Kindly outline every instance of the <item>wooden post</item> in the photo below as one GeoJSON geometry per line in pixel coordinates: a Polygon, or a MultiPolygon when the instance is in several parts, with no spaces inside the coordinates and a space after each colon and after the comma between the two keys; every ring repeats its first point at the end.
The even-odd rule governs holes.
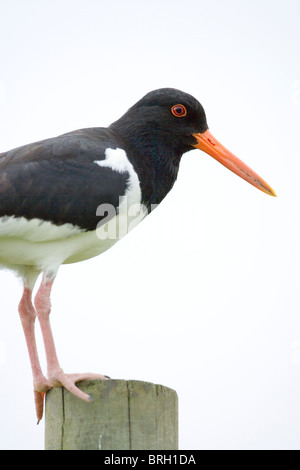
{"type": "Polygon", "coordinates": [[[93,398],[93,403],[87,403],[74,396],[63,388],[53,388],[46,395],[45,430],[45,450],[178,450],[178,401],[176,392],[167,387],[146,382],[131,380],[127,381],[123,380],[87,380],[76,385],[93,398]]]}

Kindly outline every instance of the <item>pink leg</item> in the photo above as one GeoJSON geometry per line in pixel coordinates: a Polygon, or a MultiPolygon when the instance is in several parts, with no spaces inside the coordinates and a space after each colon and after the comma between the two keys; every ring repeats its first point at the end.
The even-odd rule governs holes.
{"type": "Polygon", "coordinates": [[[88,373],[84,374],[65,374],[59,365],[52,333],[51,329],[49,316],[51,311],[50,294],[54,279],[49,281],[43,276],[43,280],[35,298],[35,305],[42,332],[44,342],[47,361],[48,376],[48,380],[52,387],[56,387],[63,386],[77,397],[89,402],[93,399],[77,387],[76,387],[75,382],[87,379],[106,379],[107,377],[97,374],[92,374],[88,373]]]}
{"type": "Polygon", "coordinates": [[[23,295],[19,304],[19,312],[24,332],[30,359],[33,377],[34,388],[36,409],[38,421],[39,422],[43,414],[43,401],[44,393],[52,387],[43,374],[41,368],[38,355],[35,338],[35,326],[36,312],[32,304],[32,290],[26,287],[24,287],[23,295]]]}

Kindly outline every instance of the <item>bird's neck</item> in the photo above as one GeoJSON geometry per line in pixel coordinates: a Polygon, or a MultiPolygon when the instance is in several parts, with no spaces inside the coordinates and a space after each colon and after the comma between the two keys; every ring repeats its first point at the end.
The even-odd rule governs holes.
{"type": "Polygon", "coordinates": [[[160,133],[155,134],[152,129],[150,136],[147,127],[140,126],[138,129],[125,129],[116,122],[110,127],[116,132],[123,142],[128,158],[134,167],[140,180],[143,202],[149,209],[151,205],[159,204],[164,198],[173,186],[177,176],[181,157],[181,153],[172,148],[172,143],[165,143],[165,139],[161,139],[160,133]]]}

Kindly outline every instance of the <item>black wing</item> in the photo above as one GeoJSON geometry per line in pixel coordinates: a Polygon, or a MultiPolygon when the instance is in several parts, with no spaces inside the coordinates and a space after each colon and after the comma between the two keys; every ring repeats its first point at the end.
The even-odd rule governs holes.
{"type": "Polygon", "coordinates": [[[94,230],[102,217],[96,215],[97,207],[101,204],[110,204],[117,209],[119,205],[119,198],[125,194],[129,176],[127,172],[122,173],[97,165],[94,161],[104,160],[106,148],[117,148],[115,140],[107,129],[96,128],[77,131],[54,138],[20,147],[0,155],[0,217],[5,216],[25,217],[29,220],[35,218],[52,222],[57,225],[70,223],[86,230],[94,230]]]}

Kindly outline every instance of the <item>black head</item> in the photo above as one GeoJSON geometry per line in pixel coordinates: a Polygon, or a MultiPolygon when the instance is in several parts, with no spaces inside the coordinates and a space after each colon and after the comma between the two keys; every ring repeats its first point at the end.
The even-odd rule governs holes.
{"type": "Polygon", "coordinates": [[[151,141],[164,150],[168,148],[169,155],[174,152],[178,156],[191,149],[196,142],[192,134],[205,132],[208,128],[205,113],[201,104],[192,96],[179,90],[171,88],[163,88],[150,92],[129,109],[125,115],[110,127],[120,129],[125,139],[129,135],[139,139],[143,139],[143,145],[151,141]]]}
{"type": "Polygon", "coordinates": [[[275,193],[269,185],[246,165],[236,157],[214,138],[208,129],[205,113],[201,104],[192,96],[176,89],[168,88],[163,88],[151,92],[146,95],[133,106],[128,111],[124,116],[111,126],[122,136],[134,153],[148,157],[164,167],[168,167],[174,178],[178,170],[180,159],[183,153],[194,148],[198,148],[210,155],[239,176],[261,190],[274,197],[275,193]]]}

